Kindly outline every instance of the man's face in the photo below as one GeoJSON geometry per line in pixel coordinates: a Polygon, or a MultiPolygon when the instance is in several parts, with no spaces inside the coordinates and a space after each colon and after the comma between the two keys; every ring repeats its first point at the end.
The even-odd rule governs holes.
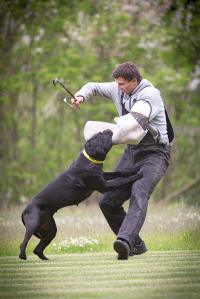
{"type": "Polygon", "coordinates": [[[129,94],[137,87],[139,83],[136,78],[134,78],[130,81],[128,81],[121,77],[117,78],[116,77],[115,81],[118,85],[118,90],[122,90],[123,91],[125,95],[129,94]]]}

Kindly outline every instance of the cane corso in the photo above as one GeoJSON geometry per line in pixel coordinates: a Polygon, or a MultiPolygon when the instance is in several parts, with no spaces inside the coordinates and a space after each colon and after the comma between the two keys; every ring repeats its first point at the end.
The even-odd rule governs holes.
{"type": "Polygon", "coordinates": [[[34,250],[34,252],[41,260],[48,260],[43,253],[44,249],[48,246],[55,236],[57,231],[56,225],[53,217],[54,213],[61,208],[72,205],[77,205],[88,197],[96,190],[102,193],[112,190],[122,185],[133,182],[142,177],[140,173],[136,174],[124,172],[103,172],[103,162],[112,146],[112,131],[106,130],[102,133],[97,133],[85,143],[85,150],[81,152],[77,159],[62,173],[45,187],[35,196],[32,199],[25,209],[22,214],[22,221],[26,228],[25,238],[20,246],[20,253],[19,258],[26,260],[26,246],[32,235],[34,235],[41,240],[34,250]]]}

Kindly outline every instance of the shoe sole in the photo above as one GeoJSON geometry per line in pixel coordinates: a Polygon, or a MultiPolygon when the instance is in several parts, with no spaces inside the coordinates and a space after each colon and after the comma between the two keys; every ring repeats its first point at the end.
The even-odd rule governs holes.
{"type": "Polygon", "coordinates": [[[118,253],[118,260],[128,260],[129,254],[129,248],[128,244],[125,243],[120,240],[116,240],[113,245],[114,250],[118,253]]]}

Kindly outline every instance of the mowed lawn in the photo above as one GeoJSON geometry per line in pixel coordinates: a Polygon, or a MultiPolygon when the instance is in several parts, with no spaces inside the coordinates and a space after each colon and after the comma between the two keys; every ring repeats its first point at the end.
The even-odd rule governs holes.
{"type": "Polygon", "coordinates": [[[16,256],[0,257],[0,298],[58,298],[115,298],[175,298],[193,298],[195,299],[200,298],[200,250],[189,251],[189,250],[181,251],[150,251],[140,256],[132,257],[127,261],[117,261],[115,252],[109,253],[90,253],[58,254],[47,256],[51,259],[48,261],[43,261],[32,255],[25,261],[21,260],[16,256]]]}
{"type": "Polygon", "coordinates": [[[160,298],[200,299],[200,208],[196,206],[188,206],[182,203],[168,204],[150,203],[146,220],[141,232],[141,236],[147,245],[148,252],[140,256],[132,257],[127,261],[118,261],[113,250],[113,243],[115,237],[97,205],[81,205],[60,210],[55,216],[58,232],[56,237],[47,248],[44,253],[51,260],[43,261],[33,254],[33,250],[39,241],[36,237],[31,238],[27,248],[27,261],[18,259],[20,244],[23,240],[25,229],[21,221],[21,215],[22,207],[6,211],[2,210],[0,214],[0,299],[13,298],[35,298],[39,299],[54,298],[80,298],[84,299],[91,298],[119,299],[134,298],[160,298]]]}

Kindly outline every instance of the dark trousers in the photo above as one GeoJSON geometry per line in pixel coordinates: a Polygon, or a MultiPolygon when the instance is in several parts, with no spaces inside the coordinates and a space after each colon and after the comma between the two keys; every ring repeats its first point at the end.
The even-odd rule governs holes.
{"type": "Polygon", "coordinates": [[[131,247],[141,242],[139,235],[139,233],[142,227],[146,217],[148,204],[148,200],[154,189],[165,173],[170,163],[171,146],[152,144],[154,145],[139,145],[135,146],[131,145],[127,145],[124,154],[115,168],[114,171],[121,171],[123,170],[136,172],[142,172],[143,177],[132,184],[128,184],[118,188],[114,191],[110,191],[101,195],[99,202],[100,207],[109,225],[117,237],[128,241],[131,247]],[[122,206],[130,197],[130,202],[127,214],[122,206]]]}

